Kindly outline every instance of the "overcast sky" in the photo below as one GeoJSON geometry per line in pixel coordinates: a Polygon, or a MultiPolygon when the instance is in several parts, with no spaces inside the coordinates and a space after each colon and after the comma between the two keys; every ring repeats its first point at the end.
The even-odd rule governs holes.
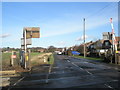
{"type": "Polygon", "coordinates": [[[0,36],[2,39],[2,47],[20,47],[21,45],[21,40],[23,33],[23,27],[40,27],[40,38],[33,38],[32,41],[32,45],[28,46],[29,47],[37,46],[40,47],[47,47],[51,45],[58,47],[67,47],[75,45],[78,45],[83,42],[82,37],[83,39],[83,18],[86,18],[86,41],[90,41],[92,40],[94,41],[98,39],[102,39],[102,32],[111,32],[110,18],[112,17],[113,18],[113,22],[116,35],[117,35],[118,31],[118,25],[117,27],[118,21],[118,7],[117,2],[15,2],[17,3],[11,2],[3,2],[2,5],[2,35],[0,36]]]}

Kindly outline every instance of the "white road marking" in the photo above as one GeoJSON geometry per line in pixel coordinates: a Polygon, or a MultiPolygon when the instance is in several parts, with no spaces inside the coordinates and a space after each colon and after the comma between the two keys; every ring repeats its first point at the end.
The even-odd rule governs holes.
{"type": "Polygon", "coordinates": [[[107,84],[103,84],[109,88],[114,89],[114,88],[107,84]]]}
{"type": "Polygon", "coordinates": [[[79,66],[73,63],[72,63],[74,66],[79,67],[79,66]]]}
{"type": "Polygon", "coordinates": [[[48,73],[46,77],[46,83],[48,83],[48,78],[51,72],[52,66],[53,65],[50,65],[48,73]]]}
{"type": "Polygon", "coordinates": [[[55,68],[60,68],[58,67],[52,67],[55,68]]]}
{"type": "Polygon", "coordinates": [[[93,75],[93,74],[86,70],[85,71],[91,75],[93,75]]]}
{"type": "Polygon", "coordinates": [[[118,80],[111,80],[115,82],[118,81],[120,80],[118,80]]]}
{"type": "Polygon", "coordinates": [[[17,85],[20,81],[24,79],[26,77],[23,77],[20,79],[15,83],[14,84],[13,86],[17,85]]]}
{"type": "Polygon", "coordinates": [[[86,70],[82,68],[75,64],[75,63],[72,62],[70,63],[77,67],[79,67],[79,69],[84,70],[88,73],[88,74],[93,75],[93,74],[86,70]]]}
{"type": "Polygon", "coordinates": [[[25,78],[25,76],[20,79],[9,88],[7,89],[9,90],[14,86],[16,85],[25,78]]]}
{"type": "Polygon", "coordinates": [[[52,72],[55,73],[57,72],[52,72]]]}
{"type": "Polygon", "coordinates": [[[71,62],[69,60],[66,61],[71,62]]]}

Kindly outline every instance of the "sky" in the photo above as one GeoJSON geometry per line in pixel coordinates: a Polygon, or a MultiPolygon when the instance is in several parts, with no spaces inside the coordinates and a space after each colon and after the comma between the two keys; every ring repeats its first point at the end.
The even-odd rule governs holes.
{"type": "Polygon", "coordinates": [[[86,38],[86,42],[91,41],[95,41],[99,39],[102,39],[102,33],[105,32],[111,32],[110,18],[112,17],[113,19],[114,29],[117,36],[118,32],[118,3],[116,2],[3,2],[2,5],[2,35],[0,35],[0,38],[2,38],[2,47],[9,47],[20,48],[21,46],[21,39],[23,36],[23,28],[26,27],[40,27],[40,38],[32,38],[32,45],[28,45],[28,47],[43,47],[47,48],[47,47],[52,45],[56,47],[69,47],[75,45],[79,45],[84,42],[83,41],[83,18],[87,19],[86,20],[85,22],[86,38]]]}

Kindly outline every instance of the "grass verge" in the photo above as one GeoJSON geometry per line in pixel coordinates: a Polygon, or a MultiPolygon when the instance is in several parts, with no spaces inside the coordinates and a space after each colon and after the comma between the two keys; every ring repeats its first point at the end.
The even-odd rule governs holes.
{"type": "MultiPolygon", "coordinates": [[[[85,57],[85,59],[94,60],[98,60],[99,61],[104,59],[93,57],[85,57]]],[[[84,56],[79,56],[75,55],[74,57],[80,58],[84,58],[84,56]]]]}
{"type": "Polygon", "coordinates": [[[30,54],[31,57],[41,55],[39,54],[43,54],[44,53],[33,52],[31,53],[30,54]]]}
{"type": "Polygon", "coordinates": [[[53,54],[49,56],[49,59],[48,64],[54,64],[54,58],[53,54]]]}

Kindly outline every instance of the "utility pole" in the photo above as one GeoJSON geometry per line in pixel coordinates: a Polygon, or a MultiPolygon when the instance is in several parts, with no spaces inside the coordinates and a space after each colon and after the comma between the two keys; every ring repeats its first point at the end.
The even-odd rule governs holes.
{"type": "Polygon", "coordinates": [[[83,29],[83,34],[84,46],[84,58],[86,57],[85,53],[86,55],[85,43],[85,18],[83,18],[83,27],[84,31],[83,29]]]}
{"type": "Polygon", "coordinates": [[[26,55],[27,51],[26,38],[26,29],[24,29],[24,47],[25,51],[24,49],[25,53],[25,56],[24,65],[25,70],[27,66],[26,65],[26,55]]]}

